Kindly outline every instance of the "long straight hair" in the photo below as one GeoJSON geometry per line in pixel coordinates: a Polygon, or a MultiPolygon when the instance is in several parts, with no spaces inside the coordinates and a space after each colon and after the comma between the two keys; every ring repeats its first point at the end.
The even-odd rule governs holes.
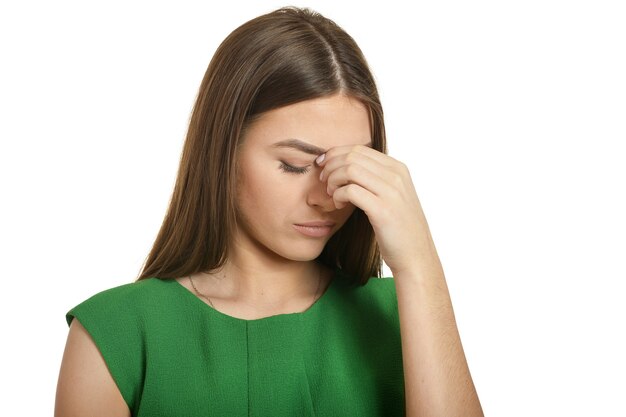
{"type": "MultiPolygon", "coordinates": [[[[373,149],[387,153],[383,113],[374,78],[362,53],[353,38],[331,20],[307,8],[285,7],[252,19],[234,30],[218,47],[203,78],[192,112],[173,192],[166,215],[156,239],[136,281],[152,277],[168,279],[219,269],[227,261],[230,240],[236,227],[236,178],[237,148],[249,125],[268,111],[302,101],[341,93],[361,101],[369,111],[373,149]]],[[[317,261],[333,269],[339,269],[350,283],[363,285],[372,277],[381,277],[382,260],[372,227],[365,213],[357,207],[343,226],[330,238],[317,261]]]]}

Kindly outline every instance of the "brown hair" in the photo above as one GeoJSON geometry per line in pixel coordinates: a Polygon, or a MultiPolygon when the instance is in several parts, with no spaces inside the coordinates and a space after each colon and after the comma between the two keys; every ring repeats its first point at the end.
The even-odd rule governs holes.
{"type": "MultiPolygon", "coordinates": [[[[373,76],[361,51],[351,36],[331,20],[307,8],[285,7],[250,20],[233,31],[218,47],[203,78],[191,116],[174,189],[164,221],[137,281],[151,277],[172,278],[219,269],[228,259],[228,244],[236,225],[235,211],[237,147],[248,126],[265,112],[301,101],[341,93],[361,101],[369,110],[372,135],[372,147],[386,154],[386,141],[382,108],[373,76]]],[[[357,207],[344,226],[331,237],[317,260],[332,269],[340,269],[351,283],[364,285],[371,277],[381,277],[382,260],[372,227],[365,213],[357,207]]]]}

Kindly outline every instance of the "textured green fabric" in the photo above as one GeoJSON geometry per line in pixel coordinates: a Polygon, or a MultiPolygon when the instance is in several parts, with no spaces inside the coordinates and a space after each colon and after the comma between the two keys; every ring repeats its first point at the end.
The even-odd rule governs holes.
{"type": "Polygon", "coordinates": [[[213,309],[175,280],[151,278],[102,291],[71,309],[66,316],[68,326],[75,316],[90,334],[103,356],[111,374],[134,416],[185,416],[290,416],[404,416],[405,410],[401,342],[394,278],[371,278],[365,286],[348,286],[345,278],[338,269],[324,294],[306,312],[277,315],[253,320],[238,319],[213,309]]]}

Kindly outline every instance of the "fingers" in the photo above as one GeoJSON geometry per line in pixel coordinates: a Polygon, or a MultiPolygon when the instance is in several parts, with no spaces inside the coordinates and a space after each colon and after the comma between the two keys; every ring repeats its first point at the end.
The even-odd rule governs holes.
{"type": "Polygon", "coordinates": [[[344,207],[349,203],[351,203],[363,210],[368,217],[372,216],[380,205],[380,201],[378,197],[373,194],[359,185],[355,184],[349,184],[339,188],[334,192],[332,197],[335,205],[339,210],[344,207]]]}
{"type": "Polygon", "coordinates": [[[330,197],[341,187],[351,184],[356,184],[379,197],[384,197],[385,191],[388,187],[386,183],[379,173],[374,173],[364,166],[358,163],[353,163],[348,165],[340,165],[336,168],[329,171],[327,178],[327,192],[330,197]]]}
{"type": "Polygon", "coordinates": [[[328,161],[332,160],[342,155],[349,160],[358,155],[364,156],[384,166],[391,166],[395,161],[394,159],[372,148],[361,145],[348,145],[346,146],[340,146],[329,149],[325,154],[321,155],[316,161],[319,167],[323,167],[328,164],[328,161]],[[320,162],[317,161],[323,156],[323,160],[320,162]]]}
{"type": "Polygon", "coordinates": [[[357,184],[378,197],[385,198],[393,188],[398,186],[397,176],[400,176],[396,173],[398,161],[386,155],[368,147],[358,145],[332,148],[325,154],[322,162],[317,164],[322,168],[320,175],[320,181],[327,181],[327,192],[331,197],[336,190],[349,184],[357,184]]]}

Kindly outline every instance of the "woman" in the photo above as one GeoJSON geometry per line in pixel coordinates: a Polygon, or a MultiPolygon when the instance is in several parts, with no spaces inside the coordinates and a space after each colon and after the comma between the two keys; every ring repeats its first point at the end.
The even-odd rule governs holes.
{"type": "Polygon", "coordinates": [[[231,33],[219,47],[206,72],[195,103],[169,210],[137,282],[106,290],[81,303],[66,314],[70,328],[57,388],[56,415],[150,416],[249,415],[294,416],[383,415],[476,416],[482,413],[461,345],[443,271],[407,168],[387,154],[382,110],[373,77],[360,50],[351,37],[331,21],[307,9],[284,8],[249,21],[231,33]],[[395,278],[379,280],[383,258],[395,278]]]}

